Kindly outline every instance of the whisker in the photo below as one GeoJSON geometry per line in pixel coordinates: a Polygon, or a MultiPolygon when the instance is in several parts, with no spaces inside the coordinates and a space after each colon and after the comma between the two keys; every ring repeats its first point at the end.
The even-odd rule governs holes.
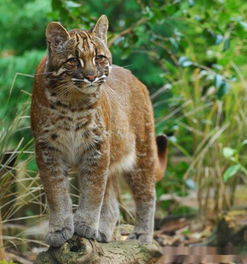
{"type": "Polygon", "coordinates": [[[72,78],[71,79],[72,81],[85,82],[85,80],[84,79],[72,78]]]}
{"type": "Polygon", "coordinates": [[[45,75],[53,73],[54,72],[45,72],[41,73],[36,73],[33,75],[45,75]]]}
{"type": "Polygon", "coordinates": [[[102,80],[100,79],[106,78],[106,75],[103,75],[99,77],[98,80],[102,80]]]}
{"type": "Polygon", "coordinates": [[[121,65],[122,68],[129,69],[130,68],[131,70],[131,67],[129,67],[134,65],[132,64],[128,64],[130,65],[125,65],[123,66],[121,65]]]}

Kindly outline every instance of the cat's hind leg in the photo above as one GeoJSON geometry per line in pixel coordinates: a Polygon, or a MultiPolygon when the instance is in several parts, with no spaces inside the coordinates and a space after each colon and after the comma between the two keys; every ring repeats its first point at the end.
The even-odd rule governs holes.
{"type": "Polygon", "coordinates": [[[135,201],[136,208],[135,221],[135,225],[133,233],[129,237],[129,239],[135,239],[140,241],[144,243],[152,243],[153,236],[154,220],[155,207],[156,197],[155,193],[154,172],[154,168],[152,160],[138,163],[137,166],[132,172],[126,173],[124,175],[131,190],[135,201]]]}

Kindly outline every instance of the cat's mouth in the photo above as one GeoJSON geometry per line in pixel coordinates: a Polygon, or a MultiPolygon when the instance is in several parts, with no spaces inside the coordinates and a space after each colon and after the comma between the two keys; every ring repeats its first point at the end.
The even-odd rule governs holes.
{"type": "Polygon", "coordinates": [[[103,75],[99,77],[97,77],[92,81],[87,80],[89,79],[83,78],[71,78],[72,83],[73,81],[74,86],[76,89],[80,89],[81,92],[87,94],[93,93],[98,89],[101,84],[105,82],[106,76],[107,75],[103,75]]]}

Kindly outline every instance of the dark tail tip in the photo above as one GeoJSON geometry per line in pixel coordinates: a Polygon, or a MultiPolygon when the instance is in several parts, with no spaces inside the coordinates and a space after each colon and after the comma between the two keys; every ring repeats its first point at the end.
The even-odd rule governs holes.
{"type": "Polygon", "coordinates": [[[167,159],[167,148],[168,140],[166,135],[162,134],[163,135],[159,135],[156,137],[156,141],[158,150],[158,155],[160,163],[160,166],[162,170],[164,170],[166,169],[167,159]]]}
{"type": "Polygon", "coordinates": [[[166,152],[168,140],[166,135],[162,134],[160,136],[159,134],[156,138],[156,141],[158,149],[158,153],[163,153],[165,149],[166,152]]]}

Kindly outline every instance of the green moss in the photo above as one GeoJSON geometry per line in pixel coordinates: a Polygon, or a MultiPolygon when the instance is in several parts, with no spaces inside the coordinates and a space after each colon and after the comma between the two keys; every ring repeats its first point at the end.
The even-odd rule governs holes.
{"type": "Polygon", "coordinates": [[[0,260],[0,264],[16,264],[14,262],[5,260],[0,260]]]}

